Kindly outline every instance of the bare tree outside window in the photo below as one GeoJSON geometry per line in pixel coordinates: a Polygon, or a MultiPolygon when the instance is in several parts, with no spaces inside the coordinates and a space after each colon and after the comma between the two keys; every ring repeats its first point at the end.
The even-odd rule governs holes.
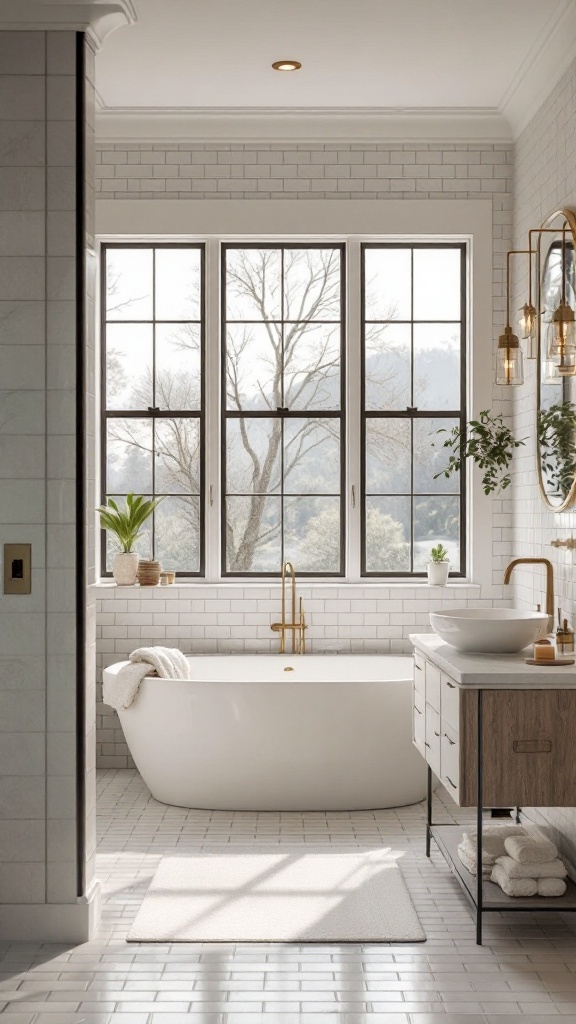
{"type": "Polygon", "coordinates": [[[223,332],[226,338],[223,364],[224,504],[224,572],[229,574],[278,573],[283,559],[290,558],[302,573],[343,574],[342,509],[344,394],[343,335],[343,246],[310,246],[225,246],[223,332]],[[306,539],[328,515],[332,540],[321,552],[311,551],[306,539]]]}
{"type": "MultiPolygon", "coordinates": [[[[341,576],[344,572],[344,456],[345,446],[344,245],[320,243],[223,245],[222,250],[222,571],[224,575],[277,575],[284,558],[292,560],[301,574],[341,576]]],[[[464,423],[465,250],[460,244],[385,243],[362,246],[362,366],[350,368],[362,380],[362,572],[368,576],[422,574],[431,543],[441,542],[448,548],[453,572],[463,574],[464,480],[433,480],[447,459],[441,445],[432,446],[438,429],[464,423]]],[[[103,371],[103,496],[123,497],[130,491],[164,498],[139,545],[140,555],[156,557],[185,576],[203,574],[203,277],[204,255],[202,245],[117,245],[104,246],[103,371]]],[[[115,551],[109,541],[108,564],[115,551]]]]}

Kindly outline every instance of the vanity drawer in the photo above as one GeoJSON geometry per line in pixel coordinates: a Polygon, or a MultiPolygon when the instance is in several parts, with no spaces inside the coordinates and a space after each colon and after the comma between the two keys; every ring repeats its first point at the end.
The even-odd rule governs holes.
{"type": "Polygon", "coordinates": [[[414,690],[422,695],[423,700],[425,696],[425,660],[419,654],[415,653],[414,656],[414,690]]]}
{"type": "Polygon", "coordinates": [[[438,712],[427,703],[425,710],[425,726],[426,758],[432,770],[439,779],[441,768],[441,744],[440,717],[438,712]]]}
{"type": "Polygon", "coordinates": [[[425,662],[425,681],[426,685],[425,694],[427,703],[438,712],[440,711],[441,679],[441,674],[439,669],[429,661],[425,662]]]}
{"type": "Polygon", "coordinates": [[[460,695],[458,686],[447,676],[441,672],[441,713],[443,721],[458,732],[459,728],[460,695]]]}
{"type": "Polygon", "coordinates": [[[457,733],[443,722],[442,724],[441,747],[441,779],[447,790],[454,800],[458,803],[459,798],[460,776],[460,747],[457,733]]]}
{"type": "Polygon", "coordinates": [[[414,694],[413,719],[413,741],[415,746],[425,759],[426,758],[425,705],[424,699],[416,690],[414,694]]]}

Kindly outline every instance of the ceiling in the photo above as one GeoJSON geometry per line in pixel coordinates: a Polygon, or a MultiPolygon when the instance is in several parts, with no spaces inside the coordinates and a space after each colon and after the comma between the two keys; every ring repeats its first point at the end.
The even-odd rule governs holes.
{"type": "Polygon", "coordinates": [[[237,112],[252,110],[318,112],[359,110],[398,112],[503,112],[507,102],[517,92],[555,32],[566,36],[565,17],[573,14],[574,0],[134,0],[137,22],[109,36],[97,58],[97,88],[103,110],[111,114],[172,114],[195,109],[237,112]],[[292,73],[273,72],[271,62],[289,57],[302,61],[302,70],[292,73]]]}

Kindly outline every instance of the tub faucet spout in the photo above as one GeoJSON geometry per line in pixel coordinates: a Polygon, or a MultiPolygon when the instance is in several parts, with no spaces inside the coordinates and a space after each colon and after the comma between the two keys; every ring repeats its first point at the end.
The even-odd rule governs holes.
{"type": "Polygon", "coordinates": [[[280,640],[279,653],[284,655],[286,646],[286,632],[290,631],[292,635],[292,654],[305,654],[305,631],[307,627],[305,620],[302,598],[300,598],[298,620],[296,616],[296,576],[293,564],[287,560],[282,567],[282,589],[281,622],[271,623],[271,630],[280,633],[280,640]],[[287,573],[290,573],[291,585],[291,609],[290,622],[286,618],[286,585],[287,573]]]}

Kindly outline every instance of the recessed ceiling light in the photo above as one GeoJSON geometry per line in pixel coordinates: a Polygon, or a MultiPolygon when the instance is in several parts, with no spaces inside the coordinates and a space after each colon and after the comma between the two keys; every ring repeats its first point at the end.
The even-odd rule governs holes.
{"type": "Polygon", "coordinates": [[[293,60],[280,60],[282,61],[277,61],[272,64],[272,68],[279,71],[294,71],[300,69],[302,65],[299,61],[293,60]]]}

